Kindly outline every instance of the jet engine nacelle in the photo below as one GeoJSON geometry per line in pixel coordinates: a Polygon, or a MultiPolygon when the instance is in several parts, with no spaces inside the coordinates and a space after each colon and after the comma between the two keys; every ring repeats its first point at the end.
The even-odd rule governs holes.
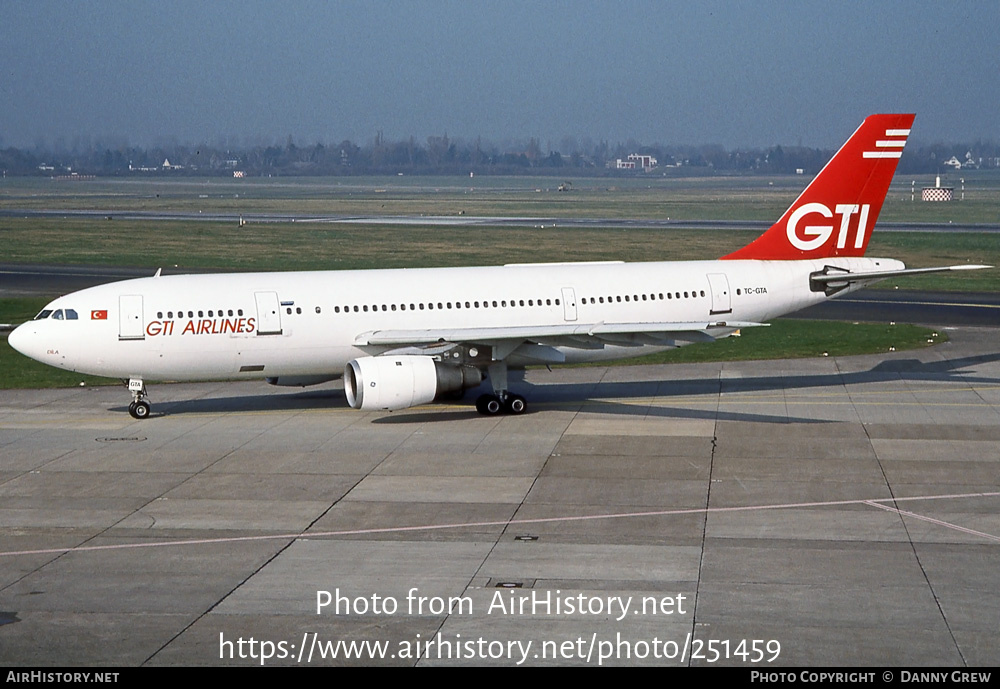
{"type": "Polygon", "coordinates": [[[366,410],[398,410],[430,402],[446,393],[458,392],[477,385],[483,381],[483,374],[475,367],[444,364],[426,356],[403,356],[363,357],[347,362],[344,377],[347,400],[352,408],[366,410]]]}

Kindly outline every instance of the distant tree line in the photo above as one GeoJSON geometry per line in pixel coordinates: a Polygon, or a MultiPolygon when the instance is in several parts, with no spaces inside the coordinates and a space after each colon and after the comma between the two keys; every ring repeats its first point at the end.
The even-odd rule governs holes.
{"type": "MultiPolygon", "coordinates": [[[[720,174],[816,174],[836,151],[801,147],[739,148],[728,150],[719,145],[688,146],[639,143],[631,140],[615,144],[565,137],[556,146],[542,146],[536,138],[500,145],[479,140],[450,139],[447,135],[431,136],[421,143],[413,137],[400,141],[385,141],[380,132],[371,143],[360,145],[348,140],[335,144],[297,145],[291,137],[283,144],[251,144],[242,146],[165,144],[143,147],[78,140],[72,146],[60,141],[51,147],[40,143],[31,148],[0,147],[0,171],[9,176],[57,176],[68,175],[129,176],[171,175],[214,176],[333,176],[413,174],[466,175],[470,173],[496,175],[546,175],[609,176],[663,174],[703,175],[720,174]],[[654,156],[659,164],[653,171],[617,171],[615,162],[633,153],[654,156]]],[[[1000,144],[991,140],[969,143],[917,145],[912,141],[901,158],[899,171],[908,174],[949,172],[948,161],[961,163],[964,168],[1000,168],[1000,144]]]]}

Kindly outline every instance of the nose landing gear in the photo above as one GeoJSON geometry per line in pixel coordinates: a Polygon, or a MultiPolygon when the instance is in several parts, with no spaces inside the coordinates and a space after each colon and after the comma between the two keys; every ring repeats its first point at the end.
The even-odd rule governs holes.
{"type": "Polygon", "coordinates": [[[144,382],[140,379],[133,378],[128,380],[127,386],[133,396],[133,400],[129,405],[128,409],[130,416],[138,420],[141,420],[149,417],[151,409],[150,405],[144,398],[147,394],[144,382]]]}

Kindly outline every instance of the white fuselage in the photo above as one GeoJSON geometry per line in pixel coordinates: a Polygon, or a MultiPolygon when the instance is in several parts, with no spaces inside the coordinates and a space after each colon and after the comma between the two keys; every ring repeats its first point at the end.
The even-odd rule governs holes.
{"type": "MultiPolygon", "coordinates": [[[[829,299],[823,292],[810,290],[809,275],[831,265],[857,273],[900,269],[902,264],[892,259],[832,258],[806,261],[765,261],[743,260],[677,262],[544,264],[493,267],[158,276],[112,283],[79,291],[53,301],[45,309],[77,316],[32,320],[9,335],[12,346],[43,363],[78,372],[112,377],[166,380],[269,378],[333,378],[341,375],[347,362],[356,357],[374,355],[392,348],[367,345],[362,335],[383,330],[435,330],[589,324],[738,321],[764,321],[829,299]]],[[[637,355],[641,339],[601,348],[560,348],[569,363],[637,355]]]]}

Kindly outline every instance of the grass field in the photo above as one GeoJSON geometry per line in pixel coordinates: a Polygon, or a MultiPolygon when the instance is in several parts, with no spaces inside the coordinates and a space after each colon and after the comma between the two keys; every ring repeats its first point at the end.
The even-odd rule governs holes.
{"type": "MultiPolygon", "coordinates": [[[[440,226],[291,222],[253,223],[240,227],[234,222],[115,220],[114,212],[134,211],[316,214],[320,216],[406,215],[616,219],[775,220],[808,182],[804,177],[616,178],[572,179],[572,192],[555,191],[561,178],[482,177],[470,178],[391,177],[387,178],[107,180],[63,181],[37,178],[0,181],[0,209],[87,209],[107,212],[97,217],[0,218],[5,261],[80,264],[95,264],[235,270],[283,270],[474,265],[532,261],[647,260],[682,260],[720,257],[754,238],[749,231],[589,227],[560,227],[541,219],[536,227],[440,226]]],[[[897,258],[914,267],[969,262],[1000,264],[1000,234],[965,232],[892,233],[875,231],[868,254],[897,258]]],[[[910,183],[898,180],[887,198],[880,220],[915,223],[1000,223],[1000,174],[973,173],[966,180],[966,201],[949,203],[909,202],[910,183]]],[[[899,280],[900,288],[1000,291],[1000,270],[899,280]]],[[[916,179],[916,188],[933,182],[928,178],[916,179]]]]}
{"type": "MultiPolygon", "coordinates": [[[[269,270],[351,269],[483,265],[522,262],[621,260],[627,261],[688,260],[719,257],[745,244],[754,236],[742,230],[704,230],[625,228],[442,227],[411,225],[334,224],[299,222],[238,225],[233,223],[83,219],[0,218],[0,232],[5,246],[4,261],[73,264],[103,264],[150,267],[178,266],[192,269],[269,270]]],[[[870,242],[869,255],[898,258],[911,267],[973,262],[1000,265],[1000,233],[877,233],[870,242]]],[[[902,288],[965,291],[1000,291],[1000,270],[908,278],[891,283],[902,288]]]]}

